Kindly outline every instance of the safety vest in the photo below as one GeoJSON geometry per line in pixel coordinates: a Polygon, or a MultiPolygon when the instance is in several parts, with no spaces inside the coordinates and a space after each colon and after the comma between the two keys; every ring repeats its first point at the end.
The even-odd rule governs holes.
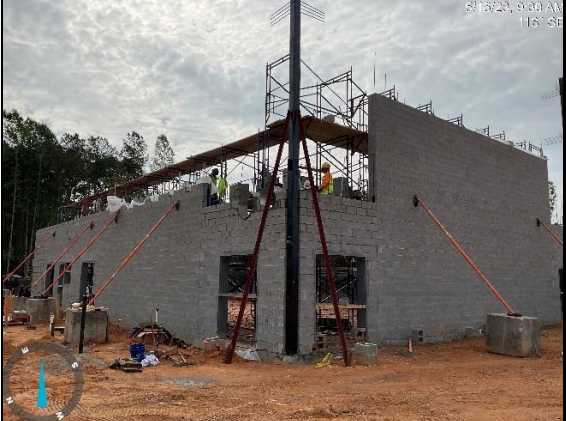
{"type": "Polygon", "coordinates": [[[334,192],[334,181],[332,175],[329,173],[327,173],[324,178],[329,177],[329,184],[327,188],[323,189],[320,193],[322,195],[332,195],[334,192]]]}
{"type": "Polygon", "coordinates": [[[218,181],[217,188],[218,186],[218,193],[220,197],[220,198],[224,198],[226,195],[226,194],[228,187],[228,183],[226,179],[224,178],[220,178],[218,181]]]}

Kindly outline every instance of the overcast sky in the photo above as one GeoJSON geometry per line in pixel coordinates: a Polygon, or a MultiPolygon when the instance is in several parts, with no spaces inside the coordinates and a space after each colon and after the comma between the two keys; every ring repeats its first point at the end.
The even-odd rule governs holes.
{"type": "MultiPolygon", "coordinates": [[[[265,64],[288,53],[288,21],[271,29],[268,17],[287,0],[3,0],[3,106],[47,123],[58,134],[75,131],[84,136],[103,135],[118,147],[127,132],[138,130],[151,145],[159,133],[165,133],[173,144],[178,160],[253,133],[264,123],[265,64]]],[[[350,1],[310,0],[313,5],[326,11],[326,24],[305,19],[303,35],[303,59],[326,79],[354,67],[354,79],[369,92],[373,92],[373,68],[377,51],[378,92],[384,89],[384,73],[388,74],[389,85],[397,85],[401,100],[415,106],[433,100],[438,117],[454,117],[464,112],[466,126],[473,129],[490,125],[494,134],[505,130],[510,140],[540,143],[563,132],[558,97],[543,102],[540,94],[554,90],[563,72],[563,29],[549,29],[546,23],[537,28],[521,28],[520,14],[467,14],[465,0],[360,0],[350,1]]],[[[563,145],[546,146],[552,180],[563,186],[563,145]]],[[[529,16],[562,17],[562,13],[544,13],[529,16]]]]}

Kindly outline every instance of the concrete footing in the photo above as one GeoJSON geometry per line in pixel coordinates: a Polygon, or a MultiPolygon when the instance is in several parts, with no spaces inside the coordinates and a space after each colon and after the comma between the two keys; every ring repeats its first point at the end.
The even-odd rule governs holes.
{"type": "Polygon", "coordinates": [[[486,337],[487,351],[491,353],[523,358],[539,357],[541,323],[540,319],[531,317],[513,317],[503,314],[490,314],[487,319],[486,332],[486,337]]]}
{"type": "Polygon", "coordinates": [[[354,357],[356,365],[367,366],[378,365],[378,345],[372,344],[364,343],[366,344],[356,344],[354,350],[354,357]]]}
{"type": "Polygon", "coordinates": [[[53,298],[42,299],[28,298],[26,304],[26,310],[30,318],[32,324],[43,323],[49,323],[51,315],[55,315],[55,320],[58,320],[58,307],[57,300],[53,298]]]}
{"type": "MultiPolygon", "coordinates": [[[[109,328],[109,319],[107,311],[99,310],[101,311],[87,311],[86,315],[85,338],[84,344],[101,343],[106,343],[109,339],[108,326],[109,328]]],[[[65,343],[75,346],[79,346],[80,336],[81,320],[82,312],[69,309],[66,311],[65,332],[65,343]]]]}

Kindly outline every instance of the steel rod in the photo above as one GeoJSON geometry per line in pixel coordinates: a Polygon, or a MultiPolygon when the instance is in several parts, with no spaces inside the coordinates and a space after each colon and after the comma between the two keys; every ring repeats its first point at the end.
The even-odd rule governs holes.
{"type": "Polygon", "coordinates": [[[327,276],[337,323],[342,349],[344,363],[347,368],[349,365],[349,355],[339,305],[338,297],[328,250],[326,237],[319,204],[317,191],[315,186],[314,179],[304,128],[301,121],[300,125],[302,142],[304,154],[307,162],[308,176],[310,184],[313,203],[316,216],[321,244],[325,260],[327,276]]]}
{"type": "Polygon", "coordinates": [[[537,224],[538,226],[542,226],[553,238],[562,248],[563,246],[563,240],[558,237],[542,220],[538,219],[537,220],[537,224]]]}
{"type": "Polygon", "coordinates": [[[26,264],[28,260],[30,260],[38,250],[42,248],[49,240],[55,237],[56,232],[53,232],[53,233],[46,237],[41,243],[38,247],[37,247],[29,254],[26,257],[13,271],[6,275],[4,279],[3,278],[3,283],[7,282],[12,276],[26,264]]]}
{"type": "Polygon", "coordinates": [[[52,284],[45,289],[42,294],[45,296],[65,275],[67,271],[72,269],[73,266],[100,237],[113,223],[117,222],[118,218],[118,214],[115,214],[105,225],[77,255],[67,266],[63,272],[52,282],[52,284]]]}
{"type": "Polygon", "coordinates": [[[71,242],[63,251],[40,277],[35,281],[31,287],[32,292],[37,285],[55,266],[62,258],[86,232],[89,228],[92,229],[95,223],[89,222],[79,234],[71,242]]]}
{"type": "Polygon", "coordinates": [[[275,182],[279,169],[284,146],[286,142],[286,136],[291,118],[291,113],[289,112],[287,119],[285,123],[284,133],[282,137],[278,152],[272,177],[271,178],[266,203],[264,207],[259,230],[246,282],[244,292],[236,325],[231,344],[226,356],[225,364],[232,364],[234,355],[237,345],[242,324],[245,310],[258,261],[260,249],[266,225],[268,215],[271,205],[274,192],[275,182]]]}
{"type": "Polygon", "coordinates": [[[134,248],[126,258],[110,276],[104,283],[89,303],[90,305],[94,305],[96,301],[117,276],[131,260],[135,255],[143,246],[150,237],[161,225],[164,221],[174,210],[178,210],[180,205],[180,201],[177,201],[171,205],[163,215],[153,226],[146,235],[134,248]]]}
{"type": "Polygon", "coordinates": [[[480,277],[497,298],[504,306],[507,310],[509,315],[517,315],[512,308],[498,291],[488,279],[487,277],[471,258],[457,241],[424,202],[416,195],[414,198],[414,203],[415,207],[422,206],[422,207],[435,223],[448,238],[458,251],[470,265],[473,269],[480,277]]]}

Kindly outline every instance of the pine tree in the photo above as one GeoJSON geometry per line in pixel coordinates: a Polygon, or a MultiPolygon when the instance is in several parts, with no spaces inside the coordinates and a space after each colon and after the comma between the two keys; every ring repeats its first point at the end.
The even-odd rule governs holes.
{"type": "Polygon", "coordinates": [[[127,137],[123,142],[123,146],[121,152],[123,171],[123,173],[128,181],[141,177],[144,173],[144,168],[148,160],[147,151],[147,145],[143,137],[135,131],[131,133],[128,133],[127,137]]]}
{"type": "Polygon", "coordinates": [[[175,156],[174,152],[167,138],[164,134],[160,134],[157,138],[155,145],[155,151],[153,161],[151,167],[152,170],[155,171],[162,169],[166,167],[174,164],[174,160],[175,156]]]}

